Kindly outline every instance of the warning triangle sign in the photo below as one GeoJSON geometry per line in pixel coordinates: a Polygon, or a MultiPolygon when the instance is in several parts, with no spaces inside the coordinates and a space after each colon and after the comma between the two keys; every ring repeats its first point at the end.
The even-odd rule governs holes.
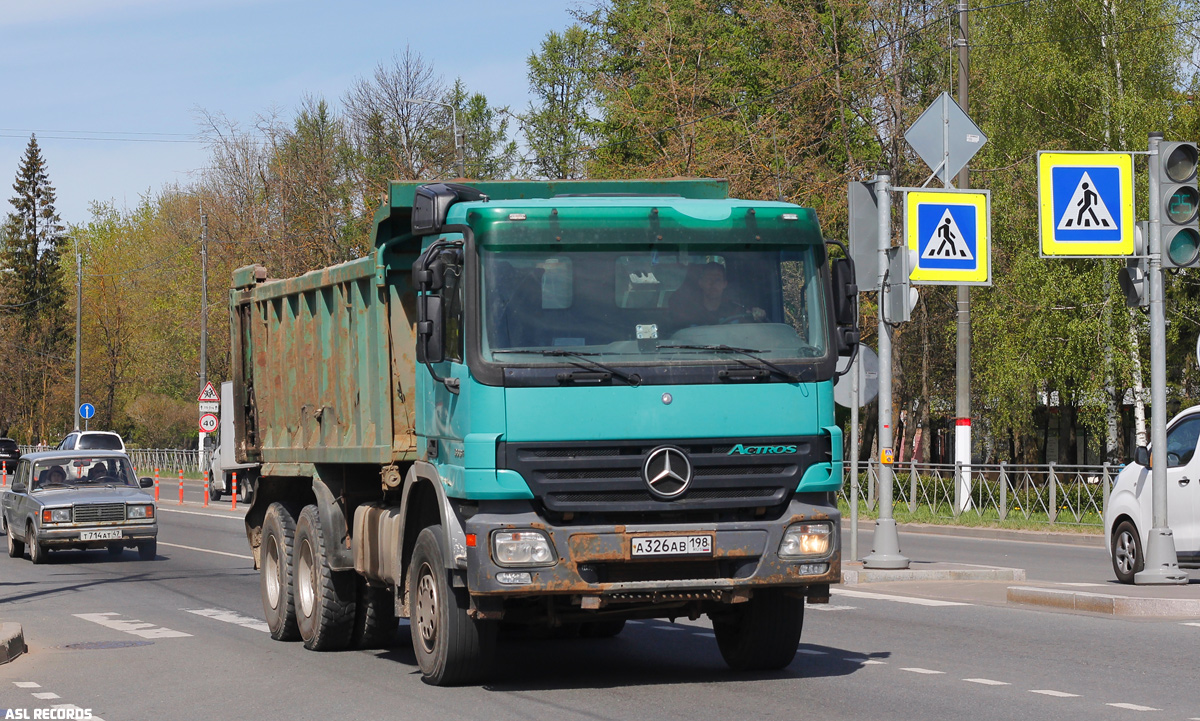
{"type": "Polygon", "coordinates": [[[219,402],[220,399],[216,389],[212,382],[207,382],[203,390],[198,397],[198,401],[203,402],[219,402]]]}
{"type": "Polygon", "coordinates": [[[1088,172],[1084,171],[1057,225],[1057,230],[1098,229],[1118,229],[1117,224],[1101,196],[1096,190],[1096,186],[1088,172]]]}
{"type": "Polygon", "coordinates": [[[971,246],[966,240],[949,209],[946,208],[938,222],[921,255],[921,259],[962,260],[974,260],[974,256],[971,246]]]}

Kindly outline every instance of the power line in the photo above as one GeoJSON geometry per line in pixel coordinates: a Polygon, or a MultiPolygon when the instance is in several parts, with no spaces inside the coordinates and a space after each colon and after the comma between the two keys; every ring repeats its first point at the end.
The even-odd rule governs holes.
{"type": "MultiPolygon", "coordinates": [[[[164,138],[129,138],[107,137],[75,136],[59,135],[39,135],[38,140],[70,140],[112,142],[147,143],[192,144],[207,144],[207,141],[199,140],[170,139],[164,138]]],[[[24,139],[26,136],[22,134],[0,133],[0,137],[24,139]]]]}

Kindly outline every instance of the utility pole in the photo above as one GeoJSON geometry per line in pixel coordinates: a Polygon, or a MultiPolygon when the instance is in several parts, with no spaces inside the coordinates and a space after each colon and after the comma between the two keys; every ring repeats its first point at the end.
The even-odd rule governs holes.
{"type": "MultiPolygon", "coordinates": [[[[969,285],[958,285],[957,290],[956,368],[956,397],[955,460],[961,469],[962,476],[956,480],[961,489],[962,511],[970,507],[972,445],[970,384],[971,380],[971,330],[969,285]]],[[[964,113],[968,113],[968,30],[967,1],[960,0],[957,4],[960,37],[954,42],[958,48],[958,104],[964,113]]],[[[958,174],[958,189],[969,188],[969,172],[965,164],[958,174]]]]}
{"type": "MultiPolygon", "coordinates": [[[[202,287],[201,292],[200,338],[200,384],[201,392],[207,385],[207,324],[208,304],[207,281],[207,215],[202,211],[202,200],[200,217],[201,227],[200,239],[201,245],[202,287]]],[[[202,468],[207,467],[204,463],[206,433],[202,431],[199,434],[199,456],[202,468]]]]}
{"type": "Polygon", "coordinates": [[[77,283],[76,293],[77,297],[77,309],[75,344],[74,402],[73,416],[74,420],[74,430],[79,431],[79,410],[81,406],[81,307],[82,273],[78,234],[74,238],[75,243],[76,259],[77,283]]]}

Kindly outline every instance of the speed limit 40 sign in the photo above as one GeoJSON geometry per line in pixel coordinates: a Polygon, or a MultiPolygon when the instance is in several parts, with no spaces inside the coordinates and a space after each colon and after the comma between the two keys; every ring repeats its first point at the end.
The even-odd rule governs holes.
{"type": "Polygon", "coordinates": [[[210,433],[216,431],[219,422],[217,416],[211,413],[207,413],[200,416],[199,421],[199,428],[201,432],[210,433]]]}

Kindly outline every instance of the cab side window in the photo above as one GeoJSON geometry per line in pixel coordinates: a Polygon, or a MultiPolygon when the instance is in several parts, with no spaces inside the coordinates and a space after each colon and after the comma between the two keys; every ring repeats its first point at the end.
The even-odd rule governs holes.
{"type": "Polygon", "coordinates": [[[1190,462],[1196,450],[1197,442],[1200,438],[1200,415],[1187,417],[1170,429],[1167,434],[1167,451],[1168,467],[1174,467],[1185,466],[1190,462]]]}

